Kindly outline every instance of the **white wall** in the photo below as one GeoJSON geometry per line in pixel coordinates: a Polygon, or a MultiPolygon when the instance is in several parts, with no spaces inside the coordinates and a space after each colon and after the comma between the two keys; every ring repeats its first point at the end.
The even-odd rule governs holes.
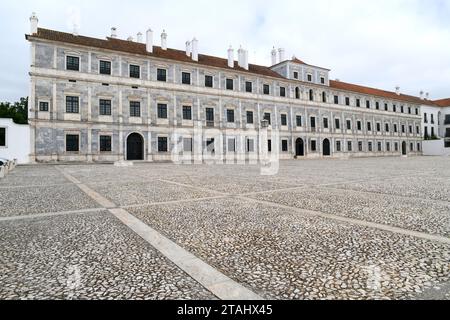
{"type": "Polygon", "coordinates": [[[20,125],[16,124],[10,119],[0,118],[0,128],[6,128],[6,146],[0,146],[0,158],[4,158],[12,160],[14,159],[18,159],[18,163],[21,164],[29,163],[30,147],[30,129],[29,125],[20,125]]]}
{"type": "Polygon", "coordinates": [[[430,138],[432,134],[432,132],[431,128],[434,128],[434,133],[438,138],[439,136],[439,127],[438,122],[439,116],[439,112],[442,108],[438,107],[426,106],[421,106],[422,122],[422,136],[426,135],[425,134],[425,127],[428,127],[428,134],[430,138]],[[425,118],[424,115],[426,112],[427,116],[428,123],[423,122],[425,118]],[[434,124],[431,123],[431,115],[433,115],[434,120],[434,124]]]}
{"type": "Polygon", "coordinates": [[[446,156],[450,156],[450,148],[445,148],[444,145],[444,140],[430,140],[428,141],[423,141],[422,143],[423,155],[428,156],[440,156],[444,155],[446,156]]]}

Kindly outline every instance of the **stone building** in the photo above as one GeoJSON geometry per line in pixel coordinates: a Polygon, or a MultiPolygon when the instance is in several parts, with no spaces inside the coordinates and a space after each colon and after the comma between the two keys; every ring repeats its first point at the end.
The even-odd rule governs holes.
{"type": "Polygon", "coordinates": [[[140,32],[136,39],[120,40],[114,27],[106,40],[39,28],[37,16],[31,16],[31,32],[26,37],[31,47],[31,62],[30,75],[31,85],[29,113],[31,129],[31,161],[99,161],[142,160],[151,161],[170,160],[174,153],[182,152],[185,157],[202,160],[205,156],[232,159],[257,159],[263,150],[278,154],[281,159],[306,158],[420,155],[422,151],[421,110],[424,99],[403,94],[399,90],[391,92],[329,79],[329,69],[308,64],[296,58],[285,59],[284,49],[272,50],[271,67],[249,64],[247,51],[240,48],[235,62],[235,52],[230,46],[227,59],[200,54],[198,39],[186,42],[186,51],[167,48],[167,33],[161,33],[161,46],[154,45],[152,30],[146,31],[146,40],[140,32]],[[265,129],[268,138],[261,138],[265,129]]]}

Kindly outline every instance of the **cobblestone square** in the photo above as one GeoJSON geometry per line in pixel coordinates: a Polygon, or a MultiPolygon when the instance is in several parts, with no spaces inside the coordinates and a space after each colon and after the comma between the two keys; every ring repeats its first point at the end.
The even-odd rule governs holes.
{"type": "Polygon", "coordinates": [[[0,183],[0,299],[265,299],[450,299],[450,159],[437,157],[282,161],[277,175],[262,176],[258,165],[177,165],[166,163],[136,163],[131,167],[116,167],[112,165],[45,165],[19,166],[0,183]]]}

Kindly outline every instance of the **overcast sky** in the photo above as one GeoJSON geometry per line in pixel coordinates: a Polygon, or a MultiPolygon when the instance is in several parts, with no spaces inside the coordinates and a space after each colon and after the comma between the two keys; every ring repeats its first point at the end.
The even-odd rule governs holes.
{"type": "Polygon", "coordinates": [[[209,0],[166,0],[162,1],[148,0],[94,0],[53,1],[49,0],[0,0],[0,31],[2,43],[0,54],[0,101],[13,101],[28,94],[29,47],[23,36],[29,32],[29,16],[34,10],[39,18],[39,26],[52,29],[71,32],[74,23],[78,23],[80,34],[102,38],[109,35],[112,25],[118,28],[119,37],[126,38],[140,31],[144,33],[150,26],[155,32],[155,43],[160,44],[159,35],[164,28],[168,34],[168,47],[183,49],[185,41],[195,36],[199,41],[200,53],[215,55],[226,58],[226,51],[230,43],[236,49],[241,45],[249,50],[249,62],[265,65],[270,65],[270,52],[273,46],[285,48],[287,57],[294,55],[308,63],[331,69],[331,78],[393,91],[398,84],[402,92],[418,96],[420,89],[430,93],[433,99],[450,97],[450,0],[274,0],[270,1],[256,0],[221,1],[209,0]]]}

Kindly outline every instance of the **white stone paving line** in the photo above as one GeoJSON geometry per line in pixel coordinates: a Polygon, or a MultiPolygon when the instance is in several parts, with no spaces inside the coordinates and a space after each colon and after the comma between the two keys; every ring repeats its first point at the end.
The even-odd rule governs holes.
{"type": "Polygon", "coordinates": [[[50,217],[66,215],[75,214],[82,214],[96,212],[105,211],[105,208],[94,208],[92,209],[85,209],[70,211],[66,211],[54,212],[46,213],[30,214],[18,216],[4,217],[0,217],[0,222],[9,221],[13,221],[38,218],[46,217],[50,217]]]}
{"type": "Polygon", "coordinates": [[[241,285],[181,247],[132,215],[122,208],[117,208],[114,204],[85,185],[81,183],[75,178],[58,168],[59,171],[68,179],[73,182],[84,192],[102,205],[106,204],[105,208],[133,231],[159,251],[164,256],[217,297],[223,300],[263,300],[263,298],[252,291],[241,285]]]}
{"type": "Polygon", "coordinates": [[[141,204],[130,205],[120,206],[119,208],[125,209],[136,208],[140,208],[150,206],[167,205],[181,203],[190,203],[204,201],[210,200],[223,199],[228,197],[228,195],[222,195],[224,196],[209,197],[190,199],[178,200],[162,202],[145,203],[141,204]]]}
{"type": "Polygon", "coordinates": [[[199,187],[187,184],[181,183],[163,179],[158,179],[159,181],[175,185],[186,187],[193,189],[200,190],[198,191],[203,191],[207,192],[214,193],[224,196],[230,196],[231,194],[223,192],[217,191],[211,189],[199,187]]]}

